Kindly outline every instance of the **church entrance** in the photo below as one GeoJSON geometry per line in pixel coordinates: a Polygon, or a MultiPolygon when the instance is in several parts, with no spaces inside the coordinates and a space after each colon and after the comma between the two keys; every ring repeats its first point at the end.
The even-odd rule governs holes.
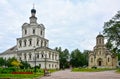
{"type": "Polygon", "coordinates": [[[102,66],[102,59],[100,57],[97,62],[98,64],[98,66],[102,66]]]}
{"type": "Polygon", "coordinates": [[[98,65],[101,66],[101,61],[100,62],[99,60],[98,65]]]}

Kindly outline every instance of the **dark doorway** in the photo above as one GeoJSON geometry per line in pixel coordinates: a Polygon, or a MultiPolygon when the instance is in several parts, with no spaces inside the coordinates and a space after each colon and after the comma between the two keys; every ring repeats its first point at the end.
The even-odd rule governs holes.
{"type": "Polygon", "coordinates": [[[100,62],[99,60],[98,65],[101,66],[101,61],[100,62]]]}
{"type": "Polygon", "coordinates": [[[97,60],[98,66],[102,66],[102,59],[100,58],[97,60]]]}

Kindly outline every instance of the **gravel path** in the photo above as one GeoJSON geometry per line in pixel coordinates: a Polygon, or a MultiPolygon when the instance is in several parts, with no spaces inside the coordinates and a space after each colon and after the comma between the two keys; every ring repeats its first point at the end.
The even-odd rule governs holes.
{"type": "Polygon", "coordinates": [[[46,76],[39,79],[120,79],[120,74],[115,73],[115,71],[111,70],[113,71],[109,71],[97,72],[72,72],[69,70],[62,70],[51,74],[51,76],[46,76]]]}

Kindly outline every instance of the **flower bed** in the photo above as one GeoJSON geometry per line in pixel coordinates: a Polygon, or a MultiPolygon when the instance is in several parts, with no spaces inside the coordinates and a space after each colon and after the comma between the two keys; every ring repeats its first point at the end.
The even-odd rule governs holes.
{"type": "Polygon", "coordinates": [[[12,74],[33,74],[33,72],[12,72],[12,74]]]}

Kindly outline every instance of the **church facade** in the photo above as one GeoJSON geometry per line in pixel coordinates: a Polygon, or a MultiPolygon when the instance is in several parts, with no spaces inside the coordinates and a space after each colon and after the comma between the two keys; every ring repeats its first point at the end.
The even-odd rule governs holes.
{"type": "Polygon", "coordinates": [[[17,58],[18,60],[27,61],[32,67],[36,66],[40,66],[41,68],[54,69],[59,69],[59,52],[56,51],[48,47],[49,45],[49,40],[45,38],[45,28],[43,24],[38,24],[37,21],[37,17],[35,16],[36,12],[36,10],[34,9],[32,9],[31,12],[30,23],[24,23],[22,26],[22,36],[21,38],[17,38],[17,45],[11,48],[0,54],[0,57],[2,57],[6,59],[13,57],[17,58]]]}
{"type": "Polygon", "coordinates": [[[106,47],[104,43],[104,36],[100,34],[96,37],[96,45],[93,49],[93,51],[90,51],[89,54],[89,68],[95,67],[100,68],[116,68],[117,66],[118,59],[116,55],[112,54],[106,47]]]}

